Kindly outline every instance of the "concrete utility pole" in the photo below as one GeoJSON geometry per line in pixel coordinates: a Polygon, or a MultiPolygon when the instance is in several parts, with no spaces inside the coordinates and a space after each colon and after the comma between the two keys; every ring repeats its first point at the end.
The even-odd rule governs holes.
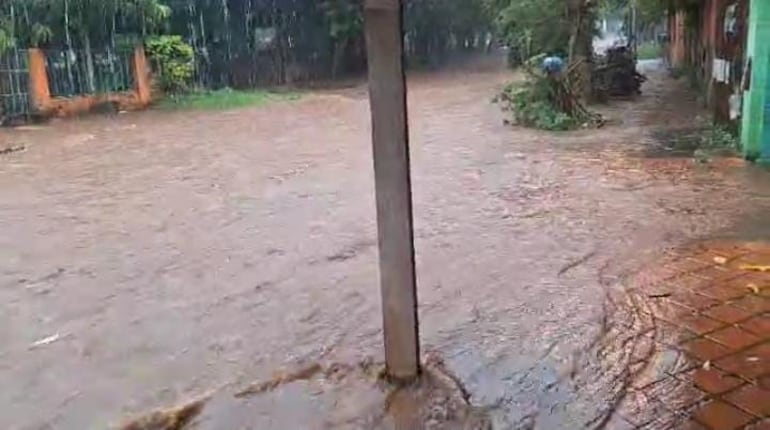
{"type": "Polygon", "coordinates": [[[411,189],[406,92],[403,57],[402,0],[365,0],[365,19],[369,82],[377,210],[381,289],[383,312],[385,353],[388,376],[397,382],[409,382],[418,377],[420,372],[418,326],[411,189]]]}

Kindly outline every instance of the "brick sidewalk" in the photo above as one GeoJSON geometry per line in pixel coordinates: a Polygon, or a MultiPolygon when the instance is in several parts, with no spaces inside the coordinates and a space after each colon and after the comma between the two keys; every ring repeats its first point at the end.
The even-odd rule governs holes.
{"type": "Polygon", "coordinates": [[[631,295],[642,302],[641,311],[650,325],[635,342],[649,342],[646,354],[631,363],[632,376],[628,391],[610,428],[619,429],[706,429],[711,430],[770,429],[770,244],[711,242],[671,256],[647,273],[642,274],[630,288],[631,295]]]}

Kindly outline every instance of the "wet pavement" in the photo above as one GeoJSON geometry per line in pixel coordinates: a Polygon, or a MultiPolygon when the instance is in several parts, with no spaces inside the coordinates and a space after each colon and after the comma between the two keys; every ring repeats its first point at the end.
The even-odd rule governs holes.
{"type": "MultiPolygon", "coordinates": [[[[3,139],[26,149],[0,156],[0,375],[0,429],[104,429],[151,410],[189,402],[216,392],[199,417],[233,407],[219,402],[221,393],[233,394],[266,380],[272,389],[243,398],[262,428],[372,428],[393,426],[390,392],[363,365],[382,357],[372,174],[365,87],[306,94],[300,101],[225,112],[147,113],[90,118],[4,133],[3,139]],[[277,378],[310,367],[317,370],[302,378],[277,378]],[[364,416],[378,421],[361,424],[353,418],[364,416]]],[[[761,218],[770,200],[770,177],[733,159],[704,164],[649,153],[661,130],[691,126],[696,120],[695,97],[655,72],[639,100],[618,102],[603,110],[611,122],[604,129],[552,134],[505,126],[491,96],[512,76],[496,68],[413,76],[409,83],[421,337],[425,354],[440,357],[441,373],[456,383],[431,386],[429,393],[397,391],[395,405],[426,405],[408,416],[474,423],[479,413],[497,429],[608,428],[623,424],[639,357],[653,357],[655,349],[641,341],[650,317],[636,306],[627,284],[673,250],[705,238],[748,233],[756,240],[769,237],[761,218]],[[445,413],[432,409],[432,401],[465,392],[445,413]]],[[[756,412],[731,397],[713,408],[732,408],[757,422],[756,412]]],[[[712,369],[724,371],[715,356],[712,369]]]]}
{"type": "Polygon", "coordinates": [[[770,243],[720,240],[711,241],[665,253],[659,261],[627,280],[629,298],[644,316],[637,321],[644,321],[638,331],[639,337],[633,341],[640,347],[630,366],[629,387],[615,415],[613,428],[675,429],[679,428],[721,430],[769,428],[770,424],[770,271],[770,243]]]}

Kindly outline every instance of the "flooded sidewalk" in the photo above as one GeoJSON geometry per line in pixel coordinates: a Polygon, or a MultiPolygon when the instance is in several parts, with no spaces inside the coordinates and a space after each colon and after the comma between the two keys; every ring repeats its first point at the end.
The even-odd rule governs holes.
{"type": "Polygon", "coordinates": [[[610,428],[625,429],[696,429],[713,430],[770,429],[770,242],[723,241],[706,241],[688,248],[666,253],[659,261],[627,280],[629,300],[642,316],[626,328],[639,334],[630,340],[635,344],[635,357],[630,361],[629,385],[610,428]]]}

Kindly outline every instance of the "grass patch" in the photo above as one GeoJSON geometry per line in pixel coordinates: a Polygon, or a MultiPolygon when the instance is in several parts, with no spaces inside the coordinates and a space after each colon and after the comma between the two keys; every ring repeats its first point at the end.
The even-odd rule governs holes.
{"type": "Polygon", "coordinates": [[[676,156],[691,157],[702,163],[708,163],[713,157],[735,156],[740,153],[740,143],[736,132],[723,125],[713,124],[706,127],[697,127],[672,131],[660,130],[654,134],[659,142],[660,146],[649,151],[648,155],[652,157],[667,157],[676,156]]]}
{"type": "Polygon", "coordinates": [[[637,56],[639,60],[648,60],[661,58],[663,53],[662,48],[658,43],[652,42],[646,42],[639,45],[637,51],[637,56]]]}
{"type": "Polygon", "coordinates": [[[705,163],[709,161],[712,157],[719,156],[735,156],[739,154],[740,150],[740,143],[739,138],[736,132],[723,125],[713,124],[710,128],[702,133],[701,138],[701,146],[693,153],[697,161],[705,163]]]}
{"type": "Polygon", "coordinates": [[[160,101],[157,105],[158,108],[172,110],[224,110],[258,106],[279,101],[296,100],[300,98],[302,94],[295,92],[281,92],[265,90],[252,90],[246,91],[227,89],[218,90],[193,92],[192,93],[169,96],[160,101]]]}

